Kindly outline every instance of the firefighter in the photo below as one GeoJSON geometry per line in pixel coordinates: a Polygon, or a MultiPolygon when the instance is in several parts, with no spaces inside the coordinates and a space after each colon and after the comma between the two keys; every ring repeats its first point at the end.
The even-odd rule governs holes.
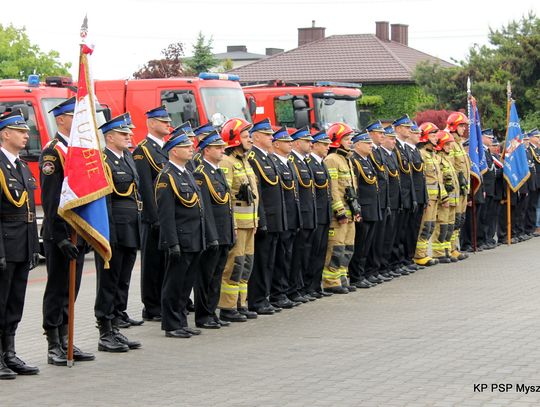
{"type": "Polygon", "coordinates": [[[191,140],[194,144],[195,153],[192,160],[189,161],[187,165],[187,169],[193,173],[197,167],[202,164],[202,154],[199,148],[199,141],[206,136],[211,132],[215,130],[211,123],[206,123],[192,130],[192,132],[186,131],[191,140]]]}
{"type": "Polygon", "coordinates": [[[249,133],[253,125],[245,120],[236,118],[226,121],[221,130],[221,137],[227,144],[225,155],[220,165],[230,189],[230,197],[232,204],[236,242],[229,252],[223,273],[220,296],[218,306],[220,310],[220,316],[221,321],[238,322],[244,322],[248,319],[257,319],[257,313],[248,310],[247,297],[248,283],[253,267],[255,234],[258,223],[258,207],[259,193],[257,189],[257,180],[254,172],[246,157],[246,153],[253,146],[249,133]]]}
{"type": "Polygon", "coordinates": [[[366,274],[366,268],[367,258],[373,243],[376,223],[382,220],[379,195],[379,191],[376,171],[369,157],[372,151],[372,141],[368,133],[359,133],[352,136],[353,150],[354,150],[350,157],[353,164],[354,171],[358,186],[357,191],[357,199],[361,209],[361,221],[355,224],[356,228],[355,235],[354,252],[349,265],[349,274],[352,286],[360,285],[363,289],[363,280],[367,280],[372,283],[376,284],[391,280],[378,274],[378,270],[372,271],[373,274],[366,274]]]}
{"type": "Polygon", "coordinates": [[[147,321],[161,321],[161,289],[163,282],[163,275],[165,271],[165,252],[159,249],[160,227],[154,192],[154,183],[159,173],[168,161],[167,153],[163,151],[164,139],[169,133],[171,119],[165,106],[160,106],[146,112],[148,134],[146,138],[140,142],[133,152],[133,156],[140,179],[140,191],[143,203],[141,237],[141,296],[144,307],[142,313],[143,319],[147,321]]]}
{"type": "Polygon", "coordinates": [[[140,241],[139,224],[141,206],[138,176],[132,156],[128,149],[133,134],[130,116],[126,113],[110,120],[100,127],[105,139],[106,147],[104,151],[104,168],[113,188],[113,192],[107,196],[107,205],[109,221],[110,241],[112,252],[109,268],[105,269],[104,261],[99,255],[95,254],[95,260],[97,275],[97,290],[94,310],[100,334],[98,344],[98,351],[115,352],[124,352],[142,347],[139,341],[131,341],[118,330],[118,321],[123,318],[125,308],[119,308],[119,298],[125,295],[127,304],[127,292],[132,271],[135,262],[140,241]]]}
{"type": "Polygon", "coordinates": [[[186,307],[199,266],[200,257],[206,248],[206,231],[204,202],[201,198],[201,192],[191,172],[185,168],[193,156],[193,145],[186,133],[177,133],[170,138],[163,147],[163,151],[168,154],[169,160],[157,177],[155,185],[155,194],[160,226],[159,244],[161,249],[166,253],[166,267],[163,283],[161,301],[162,318],[161,327],[165,332],[165,337],[178,338],[189,338],[202,332],[198,329],[188,327],[186,307]]]}
{"type": "Polygon", "coordinates": [[[428,202],[423,214],[414,259],[415,263],[424,266],[431,266],[437,264],[438,260],[428,256],[428,251],[429,241],[434,231],[437,217],[437,211],[439,204],[443,205],[447,205],[448,201],[448,195],[444,186],[443,175],[441,169],[441,159],[434,150],[438,141],[437,135],[439,128],[434,124],[430,122],[425,122],[420,126],[421,134],[419,141],[420,150],[424,164],[424,172],[426,180],[426,185],[428,197],[428,202]]]}
{"type": "Polygon", "coordinates": [[[451,242],[452,242],[452,248],[451,253],[452,257],[462,260],[466,259],[468,255],[458,250],[459,237],[461,229],[464,226],[469,192],[470,192],[470,159],[462,144],[466,135],[468,128],[469,121],[465,113],[455,112],[448,116],[446,130],[453,136],[454,140],[452,154],[453,164],[457,174],[459,183],[459,199],[456,208],[456,220],[451,242]]]}
{"type": "Polygon", "coordinates": [[[538,188],[536,192],[536,197],[531,197],[530,203],[528,211],[529,232],[534,235],[540,233],[539,211],[540,207],[539,203],[540,201],[540,131],[536,128],[528,132],[530,139],[530,144],[529,148],[534,162],[536,178],[536,184],[538,188]]]}
{"type": "Polygon", "coordinates": [[[263,119],[253,125],[250,133],[253,139],[253,146],[248,155],[248,161],[252,167],[257,177],[259,197],[259,204],[258,208],[259,222],[255,239],[255,245],[253,271],[248,283],[248,305],[250,310],[262,315],[271,315],[282,310],[281,308],[273,307],[268,300],[270,294],[272,278],[274,271],[277,244],[280,233],[287,229],[286,212],[282,185],[274,161],[270,155],[272,147],[273,131],[269,119],[263,119]]]}
{"type": "Polygon", "coordinates": [[[200,261],[195,284],[195,322],[197,327],[207,329],[218,329],[231,323],[227,321],[222,321],[215,313],[219,302],[222,276],[230,248],[235,242],[232,208],[231,191],[220,165],[224,155],[226,143],[215,130],[200,139],[199,148],[201,155],[201,164],[194,172],[195,179],[201,190],[201,196],[205,203],[207,232],[206,230],[207,249],[200,261]]]}
{"type": "MultiPolygon", "coordinates": [[[[393,277],[387,267],[381,267],[384,262],[383,256],[385,232],[387,228],[388,219],[391,214],[389,189],[388,185],[389,181],[389,176],[387,162],[387,157],[382,148],[382,141],[385,136],[385,132],[381,122],[378,120],[365,127],[372,141],[372,151],[369,157],[377,175],[377,183],[379,190],[379,201],[381,209],[382,220],[375,222],[372,248],[367,258],[366,270],[367,274],[375,276],[380,275],[385,279],[392,279],[393,277]]],[[[360,282],[356,284],[364,289],[364,282],[360,282]]]]}
{"type": "Polygon", "coordinates": [[[0,116],[0,187],[2,192],[0,196],[0,325],[0,379],[15,379],[17,375],[35,375],[39,373],[39,368],[27,364],[16,355],[15,346],[15,336],[18,325],[22,318],[29,270],[37,266],[39,261],[39,245],[35,213],[34,192],[36,188],[36,181],[32,175],[28,166],[20,160],[19,154],[29,140],[29,128],[24,119],[21,110],[6,112],[0,116]]]}
{"type": "Polygon", "coordinates": [[[352,169],[352,165],[348,157],[352,143],[351,138],[354,131],[345,123],[336,123],[327,128],[327,134],[332,142],[330,152],[324,161],[330,176],[332,201],[332,218],[329,231],[329,237],[322,280],[323,289],[327,292],[338,294],[347,294],[351,291],[355,291],[356,287],[350,285],[347,273],[348,267],[354,250],[355,228],[354,223],[360,221],[361,210],[356,198],[356,180],[352,169]]]}
{"type": "Polygon", "coordinates": [[[410,248],[415,246],[417,233],[413,233],[415,229],[416,217],[419,209],[418,198],[416,194],[417,189],[413,180],[413,174],[422,168],[418,166],[413,167],[411,146],[408,142],[410,135],[410,129],[412,126],[412,120],[406,115],[392,122],[397,136],[397,141],[395,150],[399,165],[400,173],[401,197],[401,211],[396,218],[398,235],[394,244],[394,262],[395,266],[406,273],[414,273],[418,268],[424,266],[418,266],[412,262],[412,257],[410,248]]]}
{"type": "MultiPolygon", "coordinates": [[[[69,268],[70,260],[76,260],[76,274],[75,293],[77,297],[80,286],[85,253],[88,246],[79,235],[76,245],[70,241],[72,229],[58,214],[58,209],[64,176],[64,167],[76,101],[74,97],[62,102],[49,111],[54,116],[58,131],[54,139],[49,142],[43,150],[39,161],[42,205],[44,213],[43,226],[43,241],[45,253],[47,273],[47,283],[45,289],[43,303],[43,326],[48,340],[48,363],[59,366],[67,364],[68,317],[69,279],[69,268]]],[[[74,346],[73,355],[75,361],[90,361],[95,359],[94,354],[85,352],[74,346]]]]}
{"type": "MultiPolygon", "coordinates": [[[[384,136],[381,140],[381,153],[384,157],[388,171],[388,206],[390,210],[386,224],[386,229],[384,235],[381,265],[381,269],[388,270],[388,275],[394,278],[409,274],[407,270],[401,268],[398,257],[394,257],[395,252],[394,249],[398,235],[397,222],[398,217],[402,209],[402,201],[400,177],[400,169],[396,151],[396,139],[397,135],[393,126],[390,125],[384,128],[384,136]]],[[[357,283],[357,287],[368,288],[373,284],[364,279],[361,285],[357,283]]]]}
{"type": "Polygon", "coordinates": [[[323,291],[321,285],[326,252],[328,243],[328,233],[332,216],[330,184],[330,178],[327,170],[323,162],[328,153],[330,147],[331,141],[327,136],[326,131],[322,130],[312,136],[313,139],[310,157],[306,160],[313,175],[313,183],[315,190],[315,196],[317,216],[317,223],[315,231],[311,236],[311,240],[308,245],[311,247],[309,259],[310,259],[309,272],[304,275],[304,287],[300,294],[309,294],[311,297],[320,298],[333,295],[331,293],[323,291]]]}
{"type": "MultiPolygon", "coordinates": [[[[289,156],[292,150],[292,139],[285,127],[282,127],[274,133],[272,145],[273,153],[271,156],[278,174],[283,191],[287,226],[279,235],[276,252],[275,266],[272,281],[270,299],[271,305],[277,308],[285,308],[289,309],[302,303],[309,301],[295,293],[297,296],[294,301],[288,297],[290,276],[293,271],[292,267],[293,251],[295,239],[298,232],[302,227],[302,218],[300,212],[300,204],[298,190],[298,181],[291,162],[289,160],[289,156]]],[[[299,253],[294,253],[295,256],[299,256],[299,253]]]]}
{"type": "Polygon", "coordinates": [[[297,233],[293,247],[293,251],[294,255],[292,261],[291,272],[289,276],[289,288],[286,294],[290,300],[296,302],[301,302],[314,301],[316,298],[303,290],[304,284],[304,280],[312,272],[309,268],[311,248],[312,236],[317,225],[317,214],[316,207],[315,188],[313,184],[313,175],[306,160],[310,153],[313,139],[310,133],[309,127],[306,126],[291,134],[292,141],[292,151],[289,157],[289,168],[291,166],[297,180],[297,193],[301,212],[302,226],[297,233]]]}
{"type": "Polygon", "coordinates": [[[445,131],[438,131],[436,134],[438,140],[435,149],[440,158],[444,189],[447,191],[448,201],[439,201],[437,211],[437,218],[432,243],[432,255],[441,263],[449,263],[458,261],[457,257],[451,256],[451,241],[454,230],[456,218],[456,210],[459,200],[460,188],[458,176],[453,164],[453,148],[454,139],[452,135],[445,131]]]}

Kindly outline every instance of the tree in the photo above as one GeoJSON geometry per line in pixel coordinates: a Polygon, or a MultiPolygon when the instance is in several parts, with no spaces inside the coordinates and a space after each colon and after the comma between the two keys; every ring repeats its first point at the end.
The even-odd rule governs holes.
{"type": "Polygon", "coordinates": [[[476,98],[484,127],[491,127],[504,134],[506,123],[506,82],[511,82],[519,113],[527,127],[540,126],[540,95],[538,91],[540,87],[540,20],[532,12],[520,20],[511,22],[506,26],[496,30],[491,29],[488,36],[489,45],[471,47],[466,58],[456,68],[443,68],[438,65],[422,64],[417,67],[414,76],[415,80],[426,92],[435,98],[435,102],[422,107],[429,108],[455,110],[466,107],[466,77],[471,76],[473,94],[476,98]]]}
{"type": "Polygon", "coordinates": [[[69,75],[70,63],[63,63],[59,61],[59,52],[52,50],[47,53],[41,51],[39,47],[31,43],[25,28],[17,28],[12,25],[4,26],[0,24],[0,78],[6,78],[26,80],[29,75],[35,73],[41,77],[50,76],[60,76],[69,75]]]}
{"type": "Polygon", "coordinates": [[[184,76],[186,73],[182,63],[182,57],[184,56],[183,45],[181,42],[169,44],[167,48],[163,49],[161,52],[164,58],[152,60],[148,61],[143,67],[133,74],[134,79],[166,78],[184,76]]]}
{"type": "Polygon", "coordinates": [[[186,66],[193,74],[197,75],[202,72],[206,72],[219,64],[219,61],[214,58],[212,50],[212,44],[213,40],[211,37],[206,43],[206,39],[202,32],[199,32],[196,42],[193,46],[193,57],[185,61],[186,66]]]}

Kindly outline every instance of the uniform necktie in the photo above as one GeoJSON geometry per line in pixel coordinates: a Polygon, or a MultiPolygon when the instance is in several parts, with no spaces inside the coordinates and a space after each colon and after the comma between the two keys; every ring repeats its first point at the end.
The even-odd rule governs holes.
{"type": "Polygon", "coordinates": [[[19,158],[16,158],[14,162],[15,163],[15,167],[20,177],[21,181],[25,182],[24,181],[24,176],[23,174],[21,162],[19,158]]]}

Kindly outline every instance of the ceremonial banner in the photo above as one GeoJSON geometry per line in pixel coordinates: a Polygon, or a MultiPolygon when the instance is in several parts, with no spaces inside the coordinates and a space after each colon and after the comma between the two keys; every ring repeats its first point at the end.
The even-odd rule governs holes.
{"type": "Polygon", "coordinates": [[[482,176],[487,170],[487,165],[483,145],[480,118],[475,98],[471,96],[468,101],[469,123],[469,155],[471,163],[471,170],[473,194],[475,194],[479,188],[482,181],[482,176]]]}
{"type": "Polygon", "coordinates": [[[75,230],[107,263],[111,257],[111,248],[109,242],[109,223],[105,196],[110,193],[112,189],[105,174],[101,151],[98,138],[93,84],[89,74],[88,57],[92,52],[92,48],[83,43],[81,46],[77,98],[64,171],[64,177],[58,212],[75,230]]]}
{"type": "Polygon", "coordinates": [[[509,100],[509,117],[507,127],[506,137],[504,147],[504,160],[503,175],[509,186],[513,192],[517,192],[520,187],[526,182],[530,175],[526,153],[525,146],[522,141],[523,135],[521,130],[517,111],[514,100],[509,100]]]}

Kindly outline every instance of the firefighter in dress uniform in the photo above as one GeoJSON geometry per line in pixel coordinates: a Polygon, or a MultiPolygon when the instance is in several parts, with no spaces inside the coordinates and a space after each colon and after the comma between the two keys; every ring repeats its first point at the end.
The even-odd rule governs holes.
{"type": "Polygon", "coordinates": [[[112,256],[109,262],[109,268],[105,269],[104,261],[99,255],[95,254],[95,260],[97,275],[97,290],[94,310],[98,325],[99,333],[98,350],[110,352],[124,352],[142,347],[139,341],[131,341],[119,331],[119,321],[123,319],[125,309],[122,304],[127,304],[127,292],[140,241],[139,225],[142,206],[139,193],[139,182],[133,158],[128,149],[133,134],[131,120],[129,112],[109,120],[100,127],[105,139],[106,146],[104,150],[104,169],[114,191],[106,197],[109,222],[110,240],[112,256]],[[119,301],[119,297],[125,297],[125,300],[119,301]]]}
{"type": "Polygon", "coordinates": [[[154,183],[159,173],[168,161],[167,153],[162,149],[164,145],[164,138],[169,135],[171,119],[165,106],[160,106],[146,112],[148,134],[146,138],[140,142],[133,152],[133,156],[140,181],[140,192],[143,203],[141,237],[141,297],[144,307],[142,313],[143,319],[149,321],[161,321],[161,291],[163,283],[163,277],[165,270],[165,252],[159,249],[160,226],[154,192],[154,183]]]}
{"type": "MultiPolygon", "coordinates": [[[[85,253],[88,247],[82,238],[78,237],[76,244],[71,243],[72,229],[58,213],[58,209],[64,176],[64,163],[66,158],[76,100],[75,96],[62,102],[48,112],[53,114],[58,130],[55,138],[48,143],[43,150],[39,161],[42,205],[44,213],[43,226],[43,241],[45,253],[47,273],[47,283],[45,289],[43,303],[43,325],[48,343],[48,363],[59,366],[67,364],[68,326],[69,274],[69,264],[72,259],[76,261],[76,272],[75,293],[77,297],[80,286],[85,253]]],[[[78,347],[74,346],[73,355],[75,361],[91,361],[95,359],[94,354],[81,351],[78,347]]]]}
{"type": "Polygon", "coordinates": [[[35,212],[34,193],[36,182],[28,167],[19,157],[19,152],[23,150],[29,139],[29,129],[20,110],[6,112],[0,116],[0,277],[0,379],[15,379],[17,375],[34,375],[39,373],[39,368],[27,364],[15,354],[15,336],[18,325],[22,318],[29,271],[39,264],[39,245],[35,212]]]}

